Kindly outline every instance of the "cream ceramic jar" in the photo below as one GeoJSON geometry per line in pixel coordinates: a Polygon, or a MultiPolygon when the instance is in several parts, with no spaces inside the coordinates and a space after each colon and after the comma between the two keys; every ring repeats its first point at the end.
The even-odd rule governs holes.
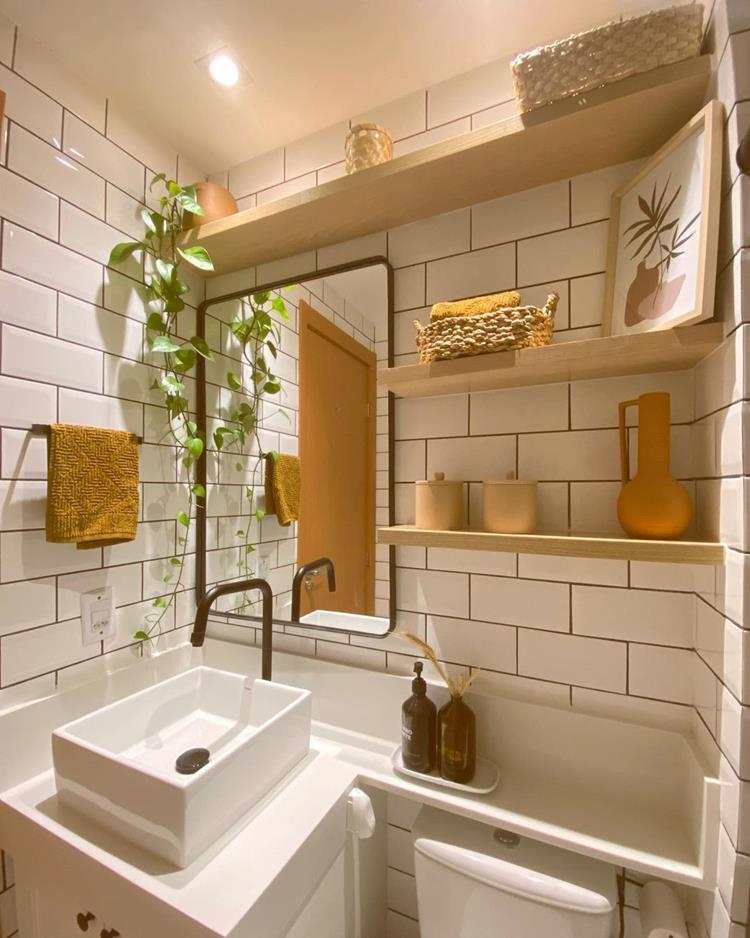
{"type": "Polygon", "coordinates": [[[415,527],[422,529],[445,530],[459,530],[465,528],[465,514],[464,483],[460,481],[445,480],[444,473],[436,472],[432,480],[423,480],[415,482],[415,527]]]}
{"type": "Polygon", "coordinates": [[[488,481],[483,482],[483,527],[486,532],[516,534],[535,533],[537,525],[537,482],[512,479],[488,481]]]}

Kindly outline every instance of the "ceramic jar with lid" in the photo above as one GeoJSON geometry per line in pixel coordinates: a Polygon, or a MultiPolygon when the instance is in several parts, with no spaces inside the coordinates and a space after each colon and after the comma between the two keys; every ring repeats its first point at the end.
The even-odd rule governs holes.
{"type": "Polygon", "coordinates": [[[460,481],[446,480],[443,472],[435,472],[432,480],[423,480],[415,482],[415,527],[422,529],[445,530],[459,530],[465,528],[465,508],[464,483],[460,481]]]}
{"type": "Polygon", "coordinates": [[[519,534],[534,533],[537,527],[537,482],[510,478],[503,480],[492,480],[483,482],[483,526],[485,531],[495,533],[519,534]]]}

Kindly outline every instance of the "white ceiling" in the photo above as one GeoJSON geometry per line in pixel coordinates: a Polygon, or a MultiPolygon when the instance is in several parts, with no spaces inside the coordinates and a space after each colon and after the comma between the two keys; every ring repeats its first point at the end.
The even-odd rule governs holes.
{"type": "Polygon", "coordinates": [[[154,0],[0,0],[0,10],[55,53],[72,71],[99,88],[147,129],[159,128],[160,135],[207,172],[218,170],[394,99],[496,59],[616,18],[670,4],[665,0],[405,0],[154,0]],[[194,61],[228,45],[235,51],[252,79],[243,88],[227,91],[214,86],[194,61]]]}

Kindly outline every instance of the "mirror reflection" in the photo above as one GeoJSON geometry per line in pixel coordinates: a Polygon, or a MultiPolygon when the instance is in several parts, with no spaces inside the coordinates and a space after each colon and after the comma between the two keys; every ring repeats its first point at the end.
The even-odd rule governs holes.
{"type": "MultiPolygon", "coordinates": [[[[377,368],[388,365],[389,271],[385,262],[331,271],[293,284],[257,289],[240,297],[213,302],[206,308],[204,334],[213,358],[205,366],[206,477],[205,588],[255,576],[266,579],[274,591],[274,619],[291,631],[342,631],[384,636],[391,629],[391,560],[388,547],[376,547],[376,527],[389,524],[389,410],[387,393],[376,386],[377,368]]],[[[222,596],[215,609],[231,616],[233,624],[255,625],[259,613],[257,593],[222,596]]],[[[202,586],[199,559],[198,586],[202,586]]]]}

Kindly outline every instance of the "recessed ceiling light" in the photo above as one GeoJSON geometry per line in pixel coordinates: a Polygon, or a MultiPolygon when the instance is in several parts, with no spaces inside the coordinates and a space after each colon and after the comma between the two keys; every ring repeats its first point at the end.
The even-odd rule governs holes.
{"type": "Polygon", "coordinates": [[[237,64],[230,56],[225,53],[221,53],[211,58],[208,64],[208,71],[214,81],[223,86],[230,87],[238,83],[240,75],[240,70],[237,64]]]}

